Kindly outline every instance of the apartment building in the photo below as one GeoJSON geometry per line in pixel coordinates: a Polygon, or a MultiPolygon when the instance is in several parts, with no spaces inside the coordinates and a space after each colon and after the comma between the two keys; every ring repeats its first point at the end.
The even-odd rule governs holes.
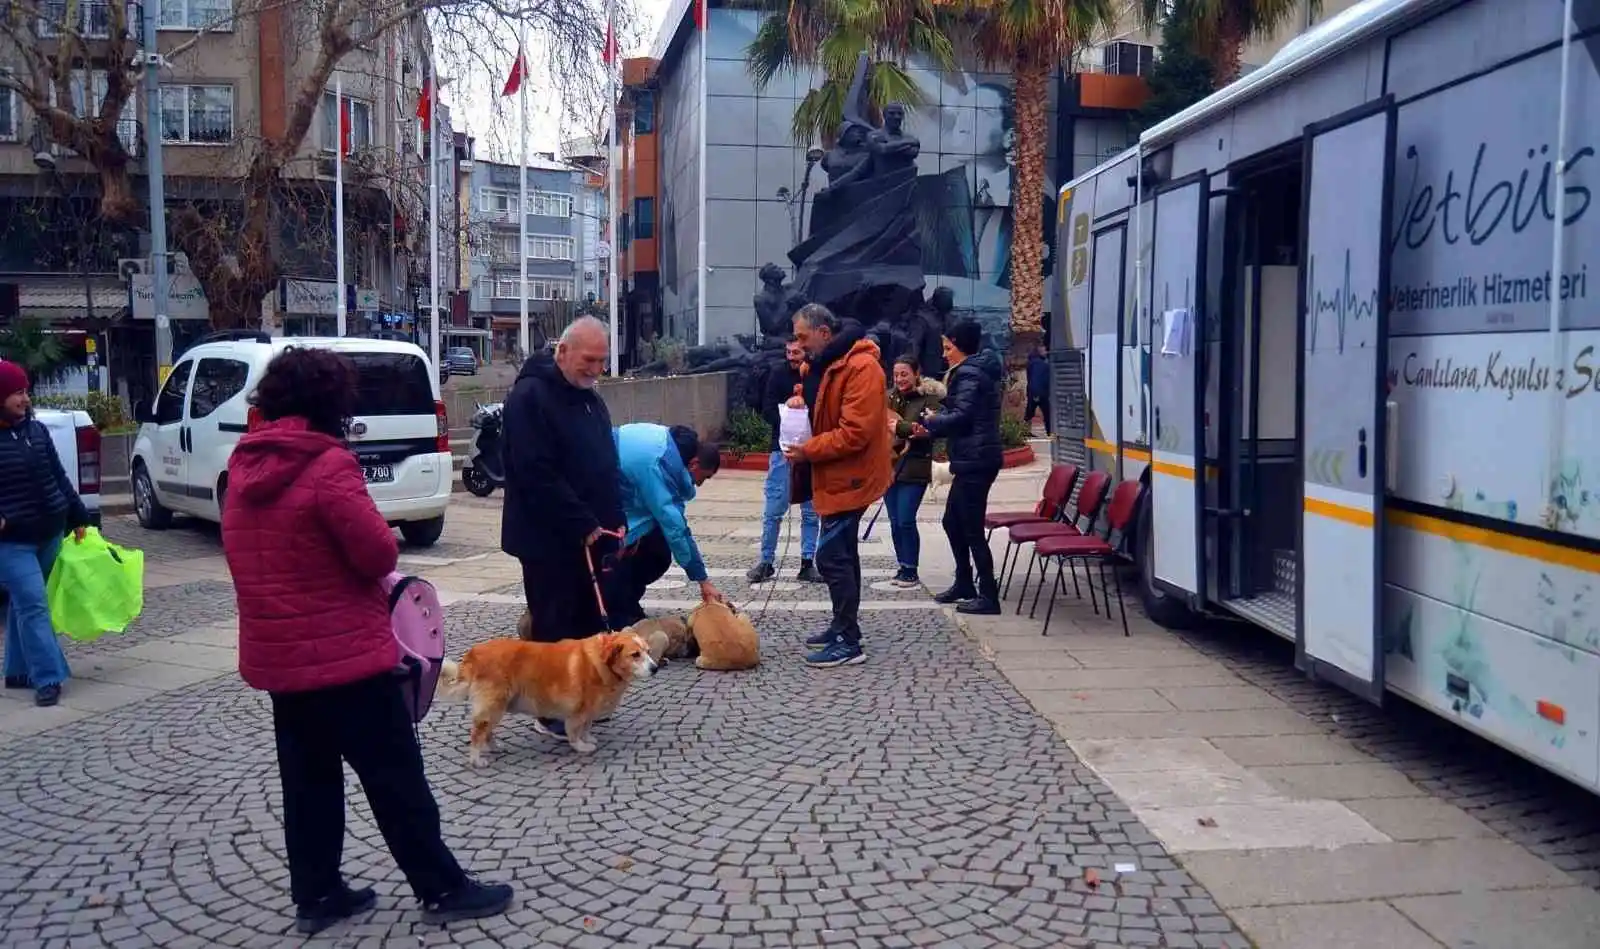
{"type": "MultiPolygon", "coordinates": [[[[428,140],[416,115],[420,91],[433,70],[430,38],[420,16],[374,36],[366,12],[358,14],[351,33],[366,40],[344,56],[317,101],[303,138],[282,167],[282,186],[274,189],[271,255],[283,277],[245,322],[275,333],[332,334],[340,291],[334,282],[334,155],[341,133],[333,89],[341,84],[348,104],[348,154],[344,162],[346,298],[350,331],[426,332],[428,140]]],[[[171,263],[169,307],[178,351],[209,330],[214,308],[188,270],[173,225],[179,212],[192,208],[209,221],[235,218],[245,194],[242,178],[259,150],[289,140],[298,98],[319,53],[314,4],[234,6],[226,0],[152,0],[159,3],[159,48],[167,63],[161,72],[159,112],[171,263]]],[[[91,337],[121,391],[142,391],[154,372],[149,234],[143,226],[118,226],[100,219],[101,168],[49,139],[16,91],[0,90],[0,319],[41,319],[81,352],[91,337]]],[[[38,49],[49,58],[65,52],[84,64],[67,82],[74,112],[95,115],[115,85],[133,89],[115,127],[129,157],[126,184],[141,220],[147,215],[149,182],[141,72],[130,65],[139,48],[141,6],[122,0],[21,0],[12,6],[13,21],[37,21],[38,49]]],[[[454,212],[455,148],[440,148],[442,285],[453,288],[458,215],[454,212]]],[[[12,32],[0,37],[0,70],[26,71],[30,56],[12,32]]],[[[432,109],[442,143],[454,143],[448,108],[432,109]]]]}
{"type": "Polygon", "coordinates": [[[579,291],[584,278],[581,225],[585,215],[594,218],[585,201],[587,170],[556,160],[553,153],[538,153],[530,157],[526,170],[527,208],[521,206],[518,165],[477,160],[472,163],[469,190],[471,203],[466,215],[473,274],[469,309],[474,319],[488,323],[496,350],[509,351],[519,339],[522,257],[526,257],[531,343],[536,346],[558,333],[585,302],[579,291]],[[526,213],[527,244],[520,248],[520,217],[526,213]]]}

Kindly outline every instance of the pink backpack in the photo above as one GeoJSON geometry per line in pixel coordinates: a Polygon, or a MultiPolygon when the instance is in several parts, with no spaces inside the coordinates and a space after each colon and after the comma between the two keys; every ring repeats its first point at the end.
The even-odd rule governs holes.
{"type": "Polygon", "coordinates": [[[391,625],[401,657],[396,673],[404,678],[402,686],[407,707],[414,723],[421,722],[431,707],[445,654],[442,607],[436,589],[424,579],[395,572],[384,579],[383,586],[389,598],[391,625]]]}

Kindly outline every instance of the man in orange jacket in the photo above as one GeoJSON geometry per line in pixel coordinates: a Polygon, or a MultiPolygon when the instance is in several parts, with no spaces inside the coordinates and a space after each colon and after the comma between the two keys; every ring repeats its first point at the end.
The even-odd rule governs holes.
{"type": "Polygon", "coordinates": [[[858,533],[863,512],[883,496],[893,480],[886,382],[878,349],[857,322],[844,322],[820,303],[802,307],[793,318],[795,334],[809,358],[802,385],[811,420],[812,438],[786,451],[791,464],[810,464],[813,506],[822,522],[815,563],[828,586],[834,613],[829,627],[806,641],[815,651],[805,659],[813,667],[826,668],[863,662],[859,616],[862,586],[858,533]]]}

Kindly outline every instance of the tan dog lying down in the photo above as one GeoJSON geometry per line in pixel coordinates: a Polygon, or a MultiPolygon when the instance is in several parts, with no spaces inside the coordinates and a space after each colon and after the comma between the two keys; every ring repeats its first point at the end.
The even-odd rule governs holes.
{"type": "Polygon", "coordinates": [[[649,617],[629,627],[627,631],[643,637],[649,646],[651,657],[659,663],[664,660],[684,660],[696,657],[699,651],[684,619],[676,616],[649,617]]]}
{"type": "Polygon", "coordinates": [[[688,630],[699,649],[699,656],[695,663],[699,669],[711,671],[735,671],[755,668],[759,663],[759,638],[757,632],[747,617],[734,611],[726,605],[715,602],[702,604],[690,613],[687,623],[688,630]]]}
{"type": "Polygon", "coordinates": [[[533,643],[510,639],[495,639],[472,647],[458,663],[446,660],[441,667],[439,694],[447,699],[470,700],[472,723],[469,760],[474,767],[486,764],[493,731],[507,711],[564,721],[567,741],[578,753],[590,753],[598,747],[587,738],[592,722],[614,712],[631,681],[652,676],[657,666],[644,639],[630,633],[613,633],[551,643],[533,643]]]}

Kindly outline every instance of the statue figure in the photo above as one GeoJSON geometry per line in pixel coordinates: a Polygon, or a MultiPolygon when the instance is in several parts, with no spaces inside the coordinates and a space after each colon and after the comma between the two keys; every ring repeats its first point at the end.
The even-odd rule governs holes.
{"type": "Polygon", "coordinates": [[[948,286],[938,286],[933,292],[928,302],[918,307],[908,332],[911,338],[910,350],[918,359],[925,374],[941,375],[946,369],[942,345],[942,338],[954,322],[952,314],[954,301],[953,291],[948,286]]]}
{"type": "Polygon", "coordinates": [[[808,301],[824,304],[842,317],[872,327],[884,316],[894,322],[916,306],[924,285],[915,201],[919,141],[904,130],[905,107],[896,103],[884,109],[884,127],[875,129],[863,114],[868,60],[864,54],[858,58],[854,77],[844,104],[844,120],[837,142],[822,160],[830,182],[814,196],[808,236],[788,254],[796,269],[794,289],[808,301]]]}
{"type": "Polygon", "coordinates": [[[792,285],[785,283],[785,271],[776,264],[768,262],[758,273],[763,287],[755,296],[753,301],[760,329],[765,342],[776,339],[780,341],[789,335],[792,326],[791,317],[805,302],[802,296],[794,292],[792,285]]]}

